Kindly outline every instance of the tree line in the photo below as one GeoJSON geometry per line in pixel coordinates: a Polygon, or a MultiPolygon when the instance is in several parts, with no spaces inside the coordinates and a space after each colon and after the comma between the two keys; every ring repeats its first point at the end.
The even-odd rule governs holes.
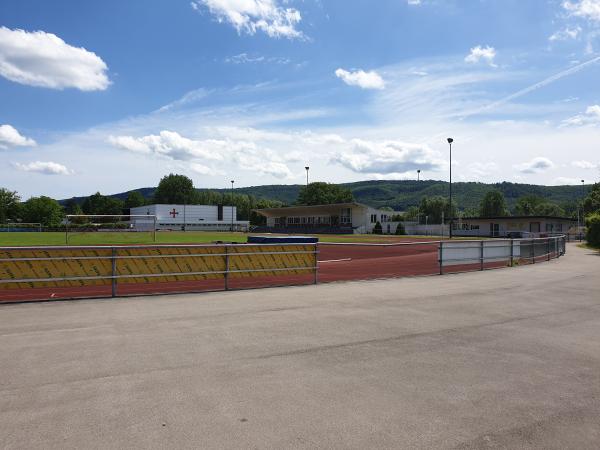
{"type": "MultiPolygon", "coordinates": [[[[63,205],[48,196],[33,197],[22,203],[18,193],[4,188],[0,188],[0,223],[15,222],[41,223],[44,227],[56,227],[60,226],[66,214],[115,215],[129,214],[130,208],[153,204],[182,204],[233,205],[237,207],[239,220],[248,220],[253,224],[263,224],[265,219],[252,211],[256,209],[286,206],[281,202],[233,192],[218,192],[207,190],[197,190],[191,179],[183,175],[170,174],[163,177],[151,197],[146,198],[138,191],[131,191],[124,200],[96,193],[79,202],[74,199],[67,200],[63,205]]],[[[501,191],[491,190],[486,193],[480,204],[478,209],[459,209],[454,201],[451,206],[446,196],[424,196],[418,205],[412,206],[401,214],[392,215],[393,221],[416,220],[422,223],[442,223],[442,218],[479,216],[488,217],[498,217],[514,215],[530,216],[539,215],[564,216],[565,212],[562,207],[542,197],[534,195],[526,195],[519,198],[513,210],[509,210],[506,199],[501,191]]],[[[294,204],[301,205],[312,205],[354,202],[353,193],[347,188],[338,185],[321,182],[315,182],[302,187],[294,204]]],[[[583,202],[576,206],[575,210],[584,210],[587,216],[600,212],[600,184],[595,184],[583,202]]]]}

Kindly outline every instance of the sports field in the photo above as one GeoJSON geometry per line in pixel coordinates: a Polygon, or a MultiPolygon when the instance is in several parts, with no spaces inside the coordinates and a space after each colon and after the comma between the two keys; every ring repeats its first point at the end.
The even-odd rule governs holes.
{"type": "MultiPolygon", "coordinates": [[[[152,235],[148,232],[89,232],[87,233],[69,233],[69,245],[96,245],[153,244],[152,235]]],[[[211,243],[215,241],[245,243],[249,233],[233,232],[156,232],[156,244],[194,244],[211,243]]],[[[0,246],[35,246],[50,245],[54,246],[65,245],[65,232],[12,232],[10,233],[0,233],[0,246]]],[[[388,243],[412,241],[422,241],[432,239],[439,239],[439,237],[379,235],[319,235],[319,242],[354,242],[377,243],[388,243]]]]}

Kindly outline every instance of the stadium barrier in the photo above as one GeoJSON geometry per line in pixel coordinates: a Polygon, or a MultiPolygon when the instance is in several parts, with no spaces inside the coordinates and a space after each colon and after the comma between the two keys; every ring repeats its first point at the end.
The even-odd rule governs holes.
{"type": "Polygon", "coordinates": [[[240,289],[324,282],[439,274],[496,268],[544,261],[563,256],[566,250],[566,236],[554,236],[545,238],[436,241],[383,244],[357,243],[282,244],[159,245],[143,246],[27,247],[0,247],[0,302],[119,296],[240,289]]]}
{"type": "Polygon", "coordinates": [[[119,296],[125,295],[236,289],[284,284],[316,283],[317,277],[317,249],[315,244],[278,245],[274,244],[225,244],[221,245],[192,245],[49,247],[0,248],[0,301],[22,298],[46,299],[119,296]]]}

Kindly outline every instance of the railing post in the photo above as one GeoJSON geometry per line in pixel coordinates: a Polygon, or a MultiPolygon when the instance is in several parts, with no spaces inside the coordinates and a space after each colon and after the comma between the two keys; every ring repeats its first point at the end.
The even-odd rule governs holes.
{"type": "Polygon", "coordinates": [[[480,242],[480,270],[483,271],[484,269],[484,242],[482,239],[480,242]]]}
{"type": "Polygon", "coordinates": [[[111,264],[112,268],[111,273],[111,282],[112,290],[111,288],[112,297],[116,297],[117,293],[117,277],[116,279],[117,271],[117,261],[116,257],[117,253],[117,249],[114,247],[112,247],[111,252],[112,253],[111,260],[111,264]]]}
{"type": "Polygon", "coordinates": [[[228,246],[226,245],[224,246],[225,252],[225,272],[224,276],[225,290],[229,290],[229,281],[228,283],[229,275],[229,268],[230,270],[229,263],[229,257],[228,246]]]}
{"type": "Polygon", "coordinates": [[[439,274],[442,275],[443,275],[443,241],[439,241],[439,251],[438,249],[439,257],[439,274]]]}
{"type": "Polygon", "coordinates": [[[531,250],[532,260],[532,264],[535,264],[535,239],[532,239],[531,242],[531,250]]]}
{"type": "Polygon", "coordinates": [[[547,261],[550,261],[550,237],[549,238],[548,236],[546,245],[547,251],[547,261]]]}
{"type": "Polygon", "coordinates": [[[314,246],[314,283],[315,285],[318,284],[318,243],[315,243],[314,246]]]}
{"type": "Polygon", "coordinates": [[[510,267],[513,267],[514,263],[514,240],[511,238],[509,243],[510,247],[510,267]]]}

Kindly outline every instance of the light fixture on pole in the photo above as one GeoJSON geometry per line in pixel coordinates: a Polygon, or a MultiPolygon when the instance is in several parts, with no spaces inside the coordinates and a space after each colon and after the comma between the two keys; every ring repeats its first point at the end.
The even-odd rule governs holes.
{"type": "Polygon", "coordinates": [[[419,168],[417,171],[417,180],[419,183],[420,179],[420,174],[421,170],[419,168]]]}
{"type": "Polygon", "coordinates": [[[305,166],[306,174],[306,183],[307,187],[309,183],[309,168],[310,168],[309,166],[305,166]]]}
{"type": "Polygon", "coordinates": [[[449,209],[450,213],[449,232],[449,238],[452,238],[453,229],[452,231],[453,222],[452,199],[452,148],[453,138],[446,138],[449,145],[449,157],[450,161],[449,168],[449,209]]]}
{"type": "Polygon", "coordinates": [[[231,180],[231,222],[231,232],[233,232],[234,217],[233,194],[234,184],[234,180],[231,180]]]}

